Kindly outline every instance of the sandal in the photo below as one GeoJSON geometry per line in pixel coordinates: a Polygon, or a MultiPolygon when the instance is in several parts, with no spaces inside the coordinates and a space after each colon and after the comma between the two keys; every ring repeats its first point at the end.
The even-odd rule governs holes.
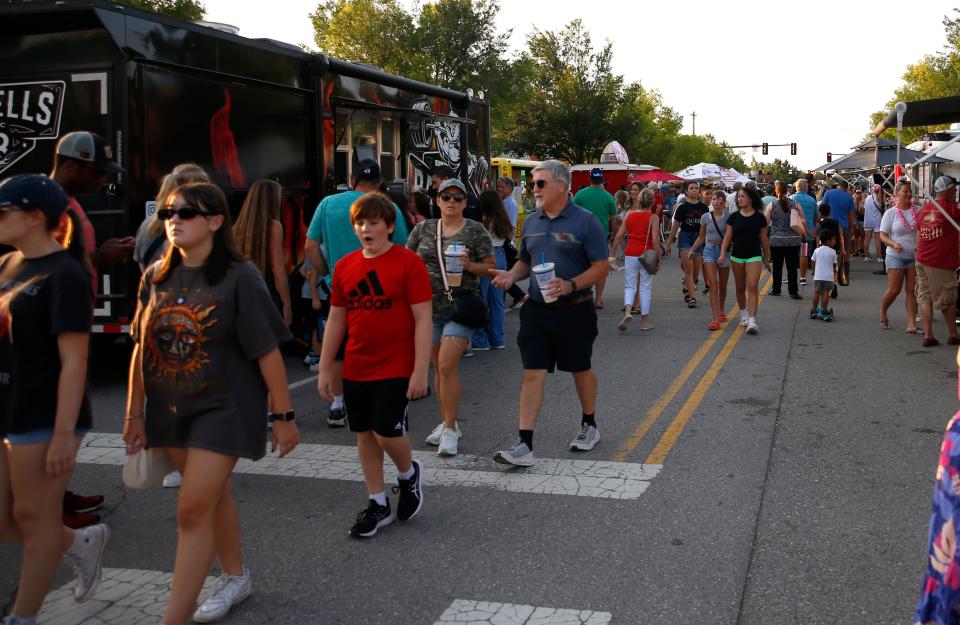
{"type": "Polygon", "coordinates": [[[718,330],[720,325],[718,321],[714,320],[708,325],[708,329],[712,331],[718,330]]]}
{"type": "Polygon", "coordinates": [[[631,310],[631,314],[640,314],[640,312],[641,312],[639,307],[632,307],[631,310]]]}
{"type": "Polygon", "coordinates": [[[930,347],[935,346],[939,344],[938,340],[934,338],[924,338],[923,341],[923,347],[930,347]]]}
{"type": "Polygon", "coordinates": [[[718,320],[720,323],[724,323],[728,321],[728,317],[725,313],[721,313],[719,316],[718,320]]]}
{"type": "Polygon", "coordinates": [[[905,332],[909,334],[917,334],[919,331],[917,327],[909,327],[911,328],[906,328],[905,332]]]}
{"type": "Polygon", "coordinates": [[[684,302],[688,304],[693,298],[688,294],[685,294],[684,297],[684,302]]]}
{"type": "Polygon", "coordinates": [[[697,300],[692,297],[691,296],[687,302],[687,306],[692,309],[697,307],[697,300]]]}
{"type": "Polygon", "coordinates": [[[890,324],[888,319],[885,319],[881,318],[880,321],[880,325],[881,329],[886,330],[890,330],[891,328],[890,324]]]}

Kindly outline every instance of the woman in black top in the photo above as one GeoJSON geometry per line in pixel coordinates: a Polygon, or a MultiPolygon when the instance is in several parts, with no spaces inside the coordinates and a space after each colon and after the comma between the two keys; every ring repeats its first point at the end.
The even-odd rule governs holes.
{"type": "Polygon", "coordinates": [[[95,592],[100,576],[100,561],[110,533],[104,524],[73,531],[63,525],[62,501],[75,465],[77,451],[85,433],[92,427],[91,412],[85,393],[89,336],[94,301],[89,270],[86,266],[79,221],[68,207],[68,198],[56,183],[43,175],[19,175],[0,182],[0,244],[17,248],[0,259],[0,437],[7,443],[0,446],[0,541],[19,543],[24,547],[16,602],[5,624],[33,624],[55,576],[62,557],[66,555],[79,575],[73,598],[81,602],[95,592]],[[69,214],[66,251],[54,235],[65,212],[69,214]]]}
{"type": "Polygon", "coordinates": [[[757,334],[758,326],[756,319],[759,299],[758,294],[761,268],[768,265],[770,257],[770,249],[767,230],[767,221],[762,212],[763,204],[761,196],[755,188],[745,187],[738,191],[737,200],[739,212],[733,214],[727,219],[726,233],[722,243],[718,264],[723,264],[729,250],[736,286],[736,294],[741,313],[740,327],[745,327],[748,334],[757,334]]]}
{"type": "Polygon", "coordinates": [[[171,243],[162,260],[146,270],[141,282],[139,304],[130,330],[136,343],[131,357],[127,409],[124,430],[127,453],[136,453],[147,445],[163,451],[183,476],[177,507],[179,534],[172,592],[162,620],[165,625],[184,625],[192,615],[194,623],[214,622],[251,593],[250,577],[241,555],[239,515],[231,492],[230,475],[239,457],[258,461],[265,454],[266,412],[283,418],[274,422],[272,448],[285,457],[298,443],[283,361],[278,345],[290,336],[256,266],[239,255],[233,243],[228,205],[222,190],[211,184],[194,184],[173,190],[158,213],[171,243]],[[197,609],[196,602],[216,551],[223,574],[211,595],[197,609]]]}

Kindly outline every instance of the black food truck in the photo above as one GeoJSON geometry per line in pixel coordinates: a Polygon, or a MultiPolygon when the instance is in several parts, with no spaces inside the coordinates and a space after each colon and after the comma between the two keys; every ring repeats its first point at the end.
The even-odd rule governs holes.
{"type": "MultiPolygon", "coordinates": [[[[77,198],[95,227],[98,241],[132,234],[153,210],[161,178],[179,163],[193,162],[202,166],[225,191],[235,212],[240,208],[250,183],[262,177],[277,180],[284,189],[282,216],[290,271],[302,260],[305,232],[320,198],[348,185],[353,166],[367,157],[380,163],[385,183],[427,188],[431,169],[440,164],[451,166],[476,194],[490,183],[489,104],[478,97],[381,72],[373,67],[340,61],[277,41],[245,38],[218,28],[173,19],[100,0],[63,0],[0,6],[0,177],[51,171],[57,138],[73,130],[92,130],[111,142],[116,158],[126,170],[98,194],[77,198]]],[[[94,333],[127,333],[139,276],[135,262],[100,271],[94,333]]]]}

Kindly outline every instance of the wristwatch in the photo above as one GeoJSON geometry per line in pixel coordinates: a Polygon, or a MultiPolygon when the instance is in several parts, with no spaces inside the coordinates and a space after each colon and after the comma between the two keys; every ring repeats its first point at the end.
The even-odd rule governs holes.
{"type": "Polygon", "coordinates": [[[568,282],[571,288],[571,292],[576,292],[578,289],[576,282],[572,279],[571,278],[568,282]]]}
{"type": "Polygon", "coordinates": [[[279,421],[295,421],[295,410],[290,410],[282,413],[268,413],[268,419],[270,422],[279,421]]]}

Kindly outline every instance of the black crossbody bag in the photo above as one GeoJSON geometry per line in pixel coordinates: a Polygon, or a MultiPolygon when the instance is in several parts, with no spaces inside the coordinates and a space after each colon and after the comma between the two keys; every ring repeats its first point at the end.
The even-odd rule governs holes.
{"type": "Polygon", "coordinates": [[[449,286],[442,247],[442,222],[438,218],[437,223],[436,246],[445,295],[452,304],[451,320],[472,329],[482,328],[489,322],[489,311],[483,298],[475,292],[469,291],[460,291],[454,292],[449,286]]]}

